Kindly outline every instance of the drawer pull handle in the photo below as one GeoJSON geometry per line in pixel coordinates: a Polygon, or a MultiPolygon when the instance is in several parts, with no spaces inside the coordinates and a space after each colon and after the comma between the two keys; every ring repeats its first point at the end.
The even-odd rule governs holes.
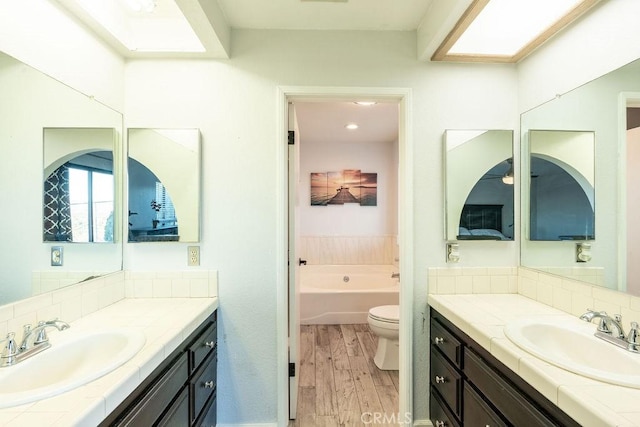
{"type": "Polygon", "coordinates": [[[215,342],[213,341],[208,341],[210,342],[206,342],[203,344],[207,347],[212,348],[215,346],[215,342]]]}
{"type": "Polygon", "coordinates": [[[436,419],[435,426],[436,427],[446,427],[446,423],[445,421],[437,420],[436,419]]]}
{"type": "Polygon", "coordinates": [[[440,345],[438,344],[443,344],[444,342],[444,338],[440,337],[435,337],[435,344],[440,345]]]}
{"type": "Polygon", "coordinates": [[[445,377],[436,375],[435,378],[435,382],[438,384],[442,384],[446,382],[446,378],[445,377]]]}
{"type": "Polygon", "coordinates": [[[212,389],[216,386],[215,385],[214,381],[207,381],[204,383],[204,387],[207,388],[212,389]]]}

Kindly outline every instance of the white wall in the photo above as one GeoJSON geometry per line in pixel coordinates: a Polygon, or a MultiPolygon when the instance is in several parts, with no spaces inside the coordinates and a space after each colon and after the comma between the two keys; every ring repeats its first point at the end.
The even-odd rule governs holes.
{"type": "MultiPolygon", "coordinates": [[[[362,236],[371,235],[380,236],[397,234],[398,172],[398,142],[377,142],[339,143],[329,140],[317,144],[305,142],[305,135],[301,135],[300,172],[299,194],[300,200],[300,236],[362,236]],[[310,206],[310,173],[343,171],[347,169],[357,169],[364,173],[377,173],[377,206],[362,206],[355,204],[316,206],[310,206]]],[[[335,189],[330,188],[330,193],[335,193],[335,189]]]]}
{"type": "MultiPolygon", "coordinates": [[[[413,91],[413,128],[407,131],[414,151],[415,278],[414,289],[414,368],[415,418],[426,419],[428,412],[428,332],[422,328],[422,313],[426,311],[427,266],[444,266],[441,142],[444,129],[494,128],[513,129],[517,125],[515,67],[507,65],[424,64],[415,59],[415,33],[334,32],[235,31],[234,58],[226,61],[130,61],[126,68],[126,125],[130,127],[197,127],[201,129],[203,158],[203,201],[202,268],[218,269],[221,306],[219,376],[219,423],[246,423],[276,421],[276,288],[285,284],[276,282],[277,162],[280,141],[275,141],[277,85],[388,87],[410,87],[413,91]]],[[[179,245],[126,245],[125,266],[134,269],[174,269],[186,266],[186,247],[179,245]]],[[[517,266],[517,250],[513,242],[495,242],[503,245],[474,245],[462,248],[462,255],[470,265],[517,266]]]]}

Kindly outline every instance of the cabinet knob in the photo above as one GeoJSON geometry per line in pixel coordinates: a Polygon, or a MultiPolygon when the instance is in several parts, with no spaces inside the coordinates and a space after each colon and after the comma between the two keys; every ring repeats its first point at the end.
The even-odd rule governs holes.
{"type": "Polygon", "coordinates": [[[204,387],[207,388],[211,389],[215,388],[215,384],[214,381],[207,381],[204,383],[204,387]]]}
{"type": "Polygon", "coordinates": [[[445,421],[437,420],[436,419],[435,426],[436,427],[446,427],[446,423],[445,421]]]}
{"type": "Polygon", "coordinates": [[[445,377],[436,375],[435,378],[435,382],[438,384],[442,384],[446,382],[446,381],[445,377]]]}
{"type": "Polygon", "coordinates": [[[207,347],[212,348],[215,346],[215,342],[213,341],[208,341],[210,342],[206,342],[203,344],[207,347]]]}
{"type": "Polygon", "coordinates": [[[444,342],[444,338],[440,337],[435,337],[435,344],[440,345],[438,344],[443,344],[444,342]]]}

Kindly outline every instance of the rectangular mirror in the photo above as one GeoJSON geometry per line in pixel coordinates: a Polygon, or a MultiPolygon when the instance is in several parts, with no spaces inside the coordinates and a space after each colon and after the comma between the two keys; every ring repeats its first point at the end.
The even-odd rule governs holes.
{"type": "MultiPolygon", "coordinates": [[[[0,53],[0,149],[3,166],[0,170],[0,192],[3,208],[0,212],[3,241],[12,248],[4,251],[0,261],[0,305],[12,302],[79,282],[89,277],[110,273],[122,269],[121,208],[121,186],[117,184],[114,199],[113,235],[104,236],[113,244],[70,244],[67,240],[43,241],[43,193],[44,189],[43,166],[46,162],[43,136],[47,128],[96,130],[105,129],[108,151],[115,152],[113,167],[117,183],[120,175],[122,154],[120,146],[123,114],[1,52],[0,53]],[[61,266],[52,266],[52,246],[60,246],[64,253],[61,266]]],[[[52,152],[46,156],[51,159],[60,157],[52,152]]],[[[61,151],[73,151],[60,146],[61,151]]]]}
{"type": "MultiPolygon", "coordinates": [[[[630,178],[629,172],[638,169],[638,160],[634,156],[633,132],[640,124],[632,112],[640,99],[640,60],[637,60],[524,113],[521,118],[522,155],[522,175],[528,175],[538,195],[530,194],[529,179],[522,180],[522,236],[536,238],[535,222],[528,219],[529,203],[539,202],[540,193],[557,191],[548,186],[543,191],[541,183],[534,184],[540,177],[535,165],[530,165],[528,144],[533,145],[532,154],[541,151],[537,146],[539,139],[546,140],[549,133],[541,133],[540,129],[555,129],[553,137],[562,140],[579,138],[571,143],[571,153],[554,155],[557,164],[563,164],[575,178],[573,202],[583,206],[582,213],[564,213],[557,218],[558,224],[568,228],[555,230],[548,238],[554,241],[521,239],[521,265],[560,276],[640,295],[640,274],[634,270],[635,228],[637,213],[634,209],[639,192],[637,182],[630,178]],[[581,240],[596,239],[591,241],[591,258],[586,262],[578,262],[576,255],[577,241],[573,238],[581,240]],[[596,212],[590,221],[588,205],[596,212]],[[598,191],[589,190],[589,181],[594,189],[598,191]]],[[[532,206],[531,211],[540,210],[532,206]]],[[[537,221],[541,220],[539,211],[537,221]]]]}
{"type": "Polygon", "coordinates": [[[45,128],[43,136],[44,155],[43,228],[43,240],[58,242],[114,242],[115,186],[113,153],[116,135],[115,128],[45,128]]]}
{"type": "Polygon", "coordinates": [[[445,239],[450,241],[461,240],[513,240],[514,232],[514,187],[513,152],[513,130],[446,130],[445,135],[445,239]]]}
{"type": "Polygon", "coordinates": [[[593,240],[595,236],[594,226],[595,222],[595,132],[581,131],[529,130],[529,197],[529,240],[593,240]]]}
{"type": "Polygon", "coordinates": [[[200,135],[199,129],[144,129],[128,129],[128,180],[129,242],[165,242],[169,241],[190,242],[198,242],[200,226],[200,135]]]}

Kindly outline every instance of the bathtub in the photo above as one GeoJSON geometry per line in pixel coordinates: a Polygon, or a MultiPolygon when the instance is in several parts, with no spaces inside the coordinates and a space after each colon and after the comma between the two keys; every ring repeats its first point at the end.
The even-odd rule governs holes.
{"type": "Polygon", "coordinates": [[[399,304],[399,280],[391,277],[392,273],[398,273],[398,268],[392,265],[302,265],[299,270],[300,310],[300,316],[301,324],[360,324],[367,323],[368,312],[370,308],[381,305],[399,304]]]}

